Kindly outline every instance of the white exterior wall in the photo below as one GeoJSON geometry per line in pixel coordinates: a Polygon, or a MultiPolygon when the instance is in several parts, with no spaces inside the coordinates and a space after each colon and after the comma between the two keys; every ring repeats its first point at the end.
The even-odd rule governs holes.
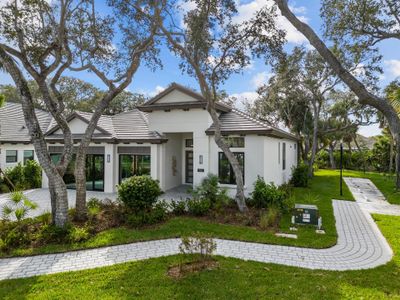
{"type": "MultiPolygon", "coordinates": [[[[84,134],[88,125],[87,123],[78,118],[73,118],[68,124],[70,128],[72,133],[77,134],[84,134]]],[[[62,134],[63,133],[61,129],[59,129],[54,133],[58,134],[62,134]]],[[[95,133],[99,133],[99,131],[97,129],[93,132],[95,133]]]]}
{"type": "Polygon", "coordinates": [[[290,180],[292,172],[292,168],[297,165],[297,142],[287,139],[278,139],[269,137],[265,137],[264,144],[264,180],[267,182],[273,182],[277,185],[282,185],[280,184],[286,183],[290,180]],[[283,169],[283,143],[286,143],[286,167],[284,171],[283,169]]]}
{"type": "MultiPolygon", "coordinates": [[[[209,137],[205,134],[205,130],[211,125],[211,118],[206,110],[202,109],[192,109],[188,111],[180,110],[172,110],[168,112],[162,111],[154,111],[148,114],[149,124],[149,129],[163,134],[178,133],[188,134],[192,136],[193,140],[193,157],[194,162],[193,167],[193,181],[194,185],[200,184],[201,180],[209,171],[208,167],[209,153],[209,137]],[[199,156],[203,155],[203,164],[199,164],[199,156]]],[[[171,165],[165,164],[165,160],[168,161],[171,154],[168,145],[169,141],[161,147],[161,168],[171,168],[171,165]]],[[[164,190],[170,187],[170,185],[166,178],[168,171],[161,171],[161,178],[159,178],[161,186],[164,190]]],[[[181,176],[181,183],[184,183],[184,170],[181,176]]],[[[183,166],[184,168],[184,155],[182,155],[183,166]]],[[[181,139],[184,140],[185,135],[181,135],[181,139]]],[[[181,154],[184,151],[182,146],[181,154]]]]}
{"type": "MultiPolygon", "coordinates": [[[[4,169],[15,166],[19,163],[23,164],[24,152],[24,150],[34,150],[34,148],[32,144],[2,144],[4,145],[0,145],[0,152],[1,150],[0,157],[0,168],[4,169]],[[17,162],[15,163],[6,163],[6,151],[8,150],[17,150],[17,162]]],[[[37,162],[37,158],[36,151],[34,151],[34,157],[37,162]]]]}

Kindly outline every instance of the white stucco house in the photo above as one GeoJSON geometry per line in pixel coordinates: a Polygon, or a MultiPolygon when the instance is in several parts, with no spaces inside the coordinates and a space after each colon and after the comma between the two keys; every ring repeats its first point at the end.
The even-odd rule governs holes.
{"type": "MultiPolygon", "coordinates": [[[[135,110],[111,116],[105,115],[101,117],[89,148],[87,160],[87,189],[114,193],[118,184],[126,178],[138,174],[148,174],[159,181],[163,190],[168,190],[184,184],[196,186],[209,172],[218,175],[222,186],[226,187],[234,194],[235,178],[229,163],[214,141],[212,120],[205,108],[206,103],[200,94],[174,83],[165,90],[135,110]]],[[[287,182],[290,178],[293,166],[297,166],[298,156],[297,138],[290,133],[268,125],[220,102],[217,106],[222,126],[222,133],[226,136],[231,148],[243,166],[246,195],[252,191],[254,181],[260,176],[268,182],[273,182],[278,185],[287,182]]],[[[21,105],[10,102],[0,109],[0,168],[14,167],[18,162],[24,163],[27,159],[37,159],[23,116],[21,105]]],[[[62,133],[48,112],[37,110],[37,115],[48,144],[50,154],[55,161],[59,158],[62,148],[62,133]]],[[[76,144],[84,132],[91,114],[76,111],[68,119],[76,144]]],[[[68,188],[74,188],[73,162],[64,177],[68,188]]],[[[43,187],[47,187],[47,178],[43,175],[43,187]]]]}

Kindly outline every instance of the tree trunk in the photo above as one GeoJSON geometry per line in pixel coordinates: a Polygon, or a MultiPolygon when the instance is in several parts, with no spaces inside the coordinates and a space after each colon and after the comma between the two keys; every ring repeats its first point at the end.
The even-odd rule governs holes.
{"type": "Polygon", "coordinates": [[[400,176],[399,172],[400,166],[400,119],[396,111],[387,99],[378,96],[373,94],[365,87],[363,83],[347,70],[330,50],[318,36],[309,25],[299,20],[291,11],[286,0],[275,0],[283,16],[300,32],[307,38],[310,43],[327,62],[342,81],[355,93],[359,100],[359,103],[372,106],[381,112],[387,119],[391,132],[396,138],[397,145],[396,148],[396,168],[397,172],[396,187],[400,189],[400,176]]]}
{"type": "Polygon", "coordinates": [[[334,144],[330,143],[329,146],[329,151],[328,149],[330,163],[331,169],[336,169],[336,164],[334,156],[334,148],[335,148],[334,144]]]}
{"type": "Polygon", "coordinates": [[[310,178],[313,177],[314,171],[313,167],[317,151],[318,145],[318,129],[319,113],[319,109],[314,99],[313,104],[314,117],[313,120],[313,133],[312,142],[311,155],[309,163],[309,170],[308,175],[310,178]]]}
{"type": "Polygon", "coordinates": [[[62,177],[63,171],[58,170],[56,166],[54,165],[48,152],[47,145],[44,136],[37,118],[35,112],[33,100],[27,83],[23,75],[14,62],[7,54],[4,50],[0,48],[0,61],[12,78],[18,90],[21,99],[24,118],[38,159],[42,168],[49,179],[49,187],[51,199],[53,223],[57,226],[64,227],[68,220],[68,199],[66,187],[62,177]]]}
{"type": "Polygon", "coordinates": [[[75,176],[76,192],[76,201],[75,206],[76,208],[75,219],[79,221],[84,221],[87,217],[86,194],[86,151],[83,152],[79,150],[76,156],[75,166],[75,170],[74,174],[75,176]]]}
{"type": "Polygon", "coordinates": [[[392,174],[393,168],[393,162],[395,158],[394,151],[394,139],[392,135],[390,137],[390,145],[389,162],[389,168],[388,170],[389,174],[392,174]]]}

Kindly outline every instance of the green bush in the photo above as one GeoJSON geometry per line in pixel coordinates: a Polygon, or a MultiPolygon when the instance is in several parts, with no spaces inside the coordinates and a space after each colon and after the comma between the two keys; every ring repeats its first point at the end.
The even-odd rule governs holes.
{"type": "Polygon", "coordinates": [[[80,242],[87,240],[90,236],[90,235],[87,228],[82,227],[72,227],[69,231],[68,235],[68,239],[71,243],[75,243],[80,242]]]}
{"type": "Polygon", "coordinates": [[[38,162],[37,162],[33,160],[27,160],[24,165],[22,170],[23,172],[23,183],[25,187],[25,188],[29,189],[34,188],[40,188],[42,183],[42,170],[38,162]]]}
{"type": "MultiPolygon", "coordinates": [[[[7,177],[13,184],[17,190],[21,190],[25,189],[24,181],[24,177],[23,166],[19,162],[16,166],[9,168],[5,169],[5,174],[7,177]]],[[[4,181],[8,186],[11,191],[12,187],[8,181],[4,181]]]]}
{"type": "Polygon", "coordinates": [[[299,164],[298,166],[293,168],[292,170],[292,174],[291,183],[296,187],[307,187],[309,178],[308,175],[308,166],[305,164],[299,164]]]}
{"type": "Polygon", "coordinates": [[[39,233],[39,238],[45,243],[62,243],[66,242],[70,230],[70,226],[65,226],[67,227],[63,228],[50,224],[46,225],[43,225],[39,233]]]}
{"type": "Polygon", "coordinates": [[[19,222],[23,220],[31,210],[35,210],[38,206],[37,204],[31,201],[26,197],[22,191],[15,191],[11,194],[10,199],[2,208],[2,214],[4,219],[8,219],[11,216],[19,222]]]}
{"type": "Polygon", "coordinates": [[[280,213],[278,208],[272,206],[266,212],[261,215],[259,225],[261,228],[265,230],[272,227],[276,227],[277,226],[279,221],[280,213]]]}
{"type": "Polygon", "coordinates": [[[26,226],[20,227],[22,226],[16,226],[16,227],[9,231],[6,236],[4,240],[4,245],[6,249],[15,248],[25,245],[29,244],[30,240],[30,237],[28,231],[24,227],[26,226]]]}
{"type": "Polygon", "coordinates": [[[118,187],[118,197],[121,202],[130,210],[135,213],[149,211],[153,206],[156,202],[158,198],[162,193],[158,181],[154,180],[149,176],[134,176],[123,181],[118,187]]]}
{"type": "Polygon", "coordinates": [[[216,207],[220,207],[226,205],[230,199],[225,188],[219,187],[219,177],[213,174],[208,174],[204,179],[203,177],[201,184],[195,188],[193,192],[194,198],[204,199],[208,199],[212,208],[216,207]]]}
{"type": "Polygon", "coordinates": [[[189,199],[187,202],[188,213],[195,216],[202,216],[207,214],[211,208],[211,204],[210,200],[206,199],[196,198],[192,198],[194,199],[189,199]]]}
{"type": "Polygon", "coordinates": [[[148,225],[153,225],[161,222],[166,220],[168,213],[168,204],[165,202],[158,202],[152,209],[148,211],[144,211],[128,215],[126,219],[127,224],[132,227],[137,228],[148,225]]]}
{"type": "Polygon", "coordinates": [[[176,201],[172,200],[170,204],[170,207],[173,214],[178,216],[179,215],[184,215],[186,212],[186,206],[185,201],[176,201]]]}
{"type": "Polygon", "coordinates": [[[271,206],[280,207],[278,208],[283,208],[285,198],[287,198],[287,192],[276,187],[274,183],[266,184],[262,177],[258,177],[254,185],[254,190],[251,194],[251,198],[249,204],[257,208],[267,208],[271,206]]]}

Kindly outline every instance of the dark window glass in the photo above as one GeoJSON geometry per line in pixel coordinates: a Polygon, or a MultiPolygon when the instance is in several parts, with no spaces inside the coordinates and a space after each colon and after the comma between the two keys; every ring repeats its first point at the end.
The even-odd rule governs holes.
{"type": "Polygon", "coordinates": [[[286,168],[286,143],[282,143],[282,169],[285,170],[286,168]]]}
{"type": "MultiPolygon", "coordinates": [[[[236,180],[234,172],[228,160],[223,152],[219,152],[219,182],[225,184],[236,184],[236,180]]],[[[243,182],[244,180],[244,153],[242,152],[234,152],[233,154],[235,155],[238,160],[242,170],[243,176],[243,182]]]]}
{"type": "Polygon", "coordinates": [[[185,143],[186,148],[193,148],[193,139],[187,139],[186,138],[185,143]]]}
{"type": "Polygon", "coordinates": [[[24,150],[24,164],[29,160],[34,160],[34,150],[24,150]]]}
{"type": "Polygon", "coordinates": [[[225,141],[231,149],[232,148],[244,148],[245,146],[245,141],[244,137],[227,137],[226,136],[225,141]]]}
{"type": "Polygon", "coordinates": [[[6,150],[6,163],[16,163],[18,159],[17,154],[17,150],[6,150]]]}
{"type": "MultiPolygon", "coordinates": [[[[92,154],[88,154],[86,157],[86,190],[93,190],[104,191],[104,155],[92,154]]],[[[74,170],[75,164],[76,155],[74,154],[72,159],[68,166],[66,171],[63,177],[65,183],[68,189],[76,189],[74,170]]],[[[57,153],[50,154],[53,163],[57,164],[61,158],[61,154],[57,153]]]]}
{"type": "Polygon", "coordinates": [[[119,158],[120,182],[125,179],[137,175],[150,175],[151,167],[150,155],[137,155],[125,154],[121,154],[119,158]]]}

